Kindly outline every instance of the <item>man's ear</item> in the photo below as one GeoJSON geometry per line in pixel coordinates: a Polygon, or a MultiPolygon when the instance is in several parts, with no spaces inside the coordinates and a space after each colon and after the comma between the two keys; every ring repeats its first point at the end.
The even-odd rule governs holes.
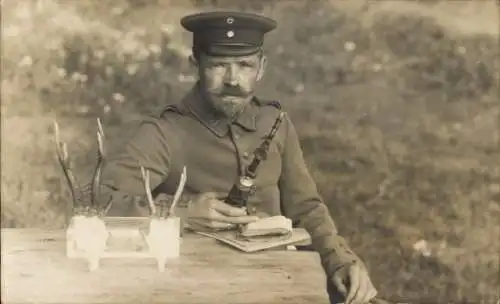
{"type": "Polygon", "coordinates": [[[257,75],[257,81],[260,81],[262,78],[264,76],[267,65],[267,56],[266,56],[263,54],[260,60],[260,68],[257,75]]]}
{"type": "Polygon", "coordinates": [[[192,54],[189,57],[189,62],[193,67],[198,68],[199,66],[199,62],[197,58],[192,54]]]}

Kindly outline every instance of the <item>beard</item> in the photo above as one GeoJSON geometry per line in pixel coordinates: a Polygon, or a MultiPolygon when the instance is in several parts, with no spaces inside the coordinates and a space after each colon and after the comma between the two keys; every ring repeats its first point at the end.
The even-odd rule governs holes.
{"type": "Polygon", "coordinates": [[[233,87],[223,88],[220,93],[213,94],[212,92],[210,95],[210,100],[214,108],[218,114],[224,117],[232,120],[237,118],[246,108],[249,104],[252,97],[252,92],[245,91],[240,88],[233,87]]]}
{"type": "Polygon", "coordinates": [[[232,119],[236,119],[245,109],[249,103],[249,97],[244,97],[222,96],[217,96],[212,99],[213,105],[217,112],[221,115],[227,118],[232,119]]]}

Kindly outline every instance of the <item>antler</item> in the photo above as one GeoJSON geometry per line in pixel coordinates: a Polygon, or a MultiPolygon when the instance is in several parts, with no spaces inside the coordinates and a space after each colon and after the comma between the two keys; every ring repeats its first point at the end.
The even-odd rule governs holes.
{"type": "MultiPolygon", "coordinates": [[[[160,211],[158,214],[157,212],[154,200],[151,193],[150,182],[149,170],[144,169],[144,167],[142,166],[140,167],[145,191],[150,211],[151,216],[158,216],[163,219],[164,215],[164,206],[160,205],[160,211]]],[[[184,166],[180,181],[175,193],[171,206],[167,212],[167,216],[173,215],[175,207],[179,201],[184,190],[187,179],[186,167],[184,166]]]]}
{"type": "Polygon", "coordinates": [[[168,214],[169,216],[174,214],[175,207],[179,201],[183,192],[187,178],[186,168],[184,165],[183,170],[183,172],[177,189],[176,190],[173,201],[169,209],[168,214]]]}
{"type": "Polygon", "coordinates": [[[56,149],[56,153],[69,187],[74,207],[81,205],[77,201],[75,188],[76,180],[72,172],[71,163],[68,156],[67,147],[66,143],[61,141],[59,135],[59,128],[58,124],[55,120],[53,123],[55,135],[56,149]]]}
{"type": "Polygon", "coordinates": [[[144,188],[148,202],[150,210],[150,215],[155,217],[156,213],[156,209],[154,201],[151,193],[150,182],[149,170],[145,170],[143,166],[140,167],[144,186],[144,188]]]}
{"type": "Polygon", "coordinates": [[[102,169],[104,158],[104,143],[103,145],[104,138],[104,134],[103,130],[102,125],[99,118],[97,118],[97,128],[98,126],[97,135],[98,148],[97,155],[97,162],[92,180],[91,191],[91,202],[92,202],[91,206],[96,210],[98,209],[98,200],[100,192],[100,180],[102,169]]]}
{"type": "Polygon", "coordinates": [[[85,212],[89,211],[92,212],[98,212],[99,207],[98,204],[98,200],[100,191],[100,179],[104,157],[104,134],[101,122],[99,118],[97,118],[98,131],[97,132],[98,148],[97,163],[90,187],[91,194],[90,203],[90,207],[88,202],[78,201],[76,194],[76,180],[72,172],[70,158],[69,160],[66,143],[65,143],[60,140],[59,133],[59,127],[56,121],[53,121],[56,141],[56,151],[59,162],[62,168],[70,189],[71,194],[74,206],[77,207],[85,207],[85,212]],[[89,206],[91,210],[87,210],[89,206]]]}

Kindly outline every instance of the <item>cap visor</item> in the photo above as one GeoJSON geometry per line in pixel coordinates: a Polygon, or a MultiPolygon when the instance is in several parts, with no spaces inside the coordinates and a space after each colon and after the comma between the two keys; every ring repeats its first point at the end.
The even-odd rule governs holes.
{"type": "Polygon", "coordinates": [[[261,46],[253,46],[231,45],[210,45],[205,51],[206,54],[212,56],[245,56],[255,54],[261,50],[261,46]]]}

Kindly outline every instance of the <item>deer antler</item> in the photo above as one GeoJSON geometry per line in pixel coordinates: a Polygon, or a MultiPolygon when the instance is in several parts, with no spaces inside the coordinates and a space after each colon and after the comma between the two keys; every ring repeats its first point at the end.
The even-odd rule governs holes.
{"type": "MultiPolygon", "coordinates": [[[[148,202],[149,207],[151,216],[158,216],[162,218],[164,217],[164,206],[160,205],[160,211],[158,214],[157,212],[154,200],[151,193],[150,182],[149,170],[144,169],[142,165],[140,168],[144,185],[144,188],[148,202]]],[[[171,205],[167,212],[167,216],[173,215],[174,209],[180,199],[184,189],[186,182],[187,178],[186,167],[184,167],[179,184],[177,188],[171,205]]]]}
{"type": "Polygon", "coordinates": [[[55,120],[53,123],[55,135],[56,149],[56,153],[69,187],[72,198],[74,208],[75,207],[82,204],[77,203],[75,187],[76,180],[72,172],[70,160],[68,156],[67,147],[66,143],[65,143],[60,140],[58,123],[55,120]]]}
{"type": "Polygon", "coordinates": [[[168,212],[168,216],[170,216],[174,214],[175,207],[179,201],[183,192],[187,178],[186,167],[184,166],[180,181],[177,189],[175,193],[173,201],[170,207],[168,212]]]}
{"type": "Polygon", "coordinates": [[[90,207],[88,202],[83,202],[78,200],[76,194],[76,180],[72,172],[70,158],[69,160],[66,143],[65,143],[60,140],[59,133],[59,126],[55,120],[53,124],[54,126],[56,145],[56,151],[59,162],[62,168],[70,189],[71,194],[74,206],[77,207],[85,207],[85,212],[89,211],[92,212],[98,212],[99,207],[98,204],[100,180],[104,157],[104,147],[103,149],[104,135],[102,125],[99,118],[97,118],[98,131],[97,132],[98,148],[97,163],[90,187],[91,195],[90,207]]]}
{"type": "Polygon", "coordinates": [[[94,173],[92,181],[91,190],[91,202],[92,202],[91,206],[96,210],[98,209],[98,200],[100,192],[100,180],[102,169],[104,157],[104,143],[103,145],[104,138],[104,134],[103,130],[102,125],[99,118],[97,118],[97,128],[98,126],[97,135],[98,148],[97,155],[97,162],[94,173]]]}
{"type": "Polygon", "coordinates": [[[150,215],[155,217],[156,213],[156,209],[154,201],[151,192],[150,183],[150,179],[149,170],[144,169],[143,165],[142,167],[141,165],[141,172],[144,185],[144,188],[148,202],[150,210],[150,215]]]}

